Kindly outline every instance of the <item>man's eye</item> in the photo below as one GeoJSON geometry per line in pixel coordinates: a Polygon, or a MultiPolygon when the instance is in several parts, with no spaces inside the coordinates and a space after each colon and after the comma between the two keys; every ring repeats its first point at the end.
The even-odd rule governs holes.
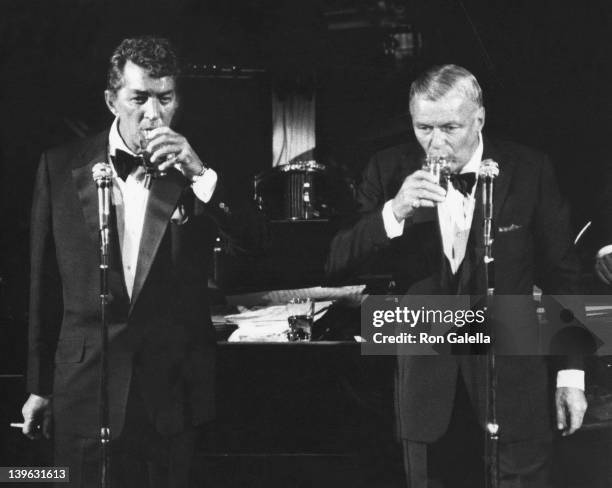
{"type": "Polygon", "coordinates": [[[172,101],[172,97],[170,96],[165,96],[167,97],[162,97],[160,98],[160,102],[164,105],[166,105],[172,101]]]}
{"type": "Polygon", "coordinates": [[[146,103],[147,99],[147,97],[143,96],[138,96],[133,98],[133,101],[138,104],[142,104],[146,103]]]}
{"type": "Polygon", "coordinates": [[[431,131],[431,126],[420,125],[416,128],[421,131],[431,131]]]}

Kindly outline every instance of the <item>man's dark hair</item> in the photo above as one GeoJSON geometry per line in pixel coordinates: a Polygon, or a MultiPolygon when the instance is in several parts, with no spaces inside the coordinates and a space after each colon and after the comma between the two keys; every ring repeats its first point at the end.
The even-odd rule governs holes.
{"type": "Polygon", "coordinates": [[[124,39],[115,50],[110,59],[107,84],[107,89],[115,93],[121,88],[123,81],[123,72],[126,62],[129,61],[147,70],[150,76],[156,78],[171,76],[176,80],[180,73],[180,67],[177,55],[172,45],[168,39],[145,36],[146,37],[130,38],[124,39]]]}

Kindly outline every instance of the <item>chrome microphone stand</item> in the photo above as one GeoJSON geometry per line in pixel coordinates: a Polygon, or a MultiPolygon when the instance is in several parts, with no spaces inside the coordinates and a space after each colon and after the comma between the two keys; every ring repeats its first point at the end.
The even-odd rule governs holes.
{"type": "MultiPolygon", "coordinates": [[[[499,484],[499,455],[498,448],[500,428],[497,418],[497,378],[494,330],[491,327],[490,332],[493,336],[491,346],[487,351],[486,359],[487,363],[486,370],[486,413],[485,470],[485,488],[497,488],[499,484]]],[[[490,159],[482,161],[479,172],[479,178],[482,183],[482,198],[484,218],[483,232],[484,236],[484,263],[486,287],[485,306],[485,316],[490,319],[490,309],[495,289],[494,278],[494,258],[492,254],[493,234],[493,181],[499,174],[499,168],[497,163],[490,159]]]]}
{"type": "Polygon", "coordinates": [[[108,285],[108,275],[110,248],[110,194],[112,187],[112,170],[109,163],[97,163],[92,170],[93,178],[97,188],[99,224],[99,258],[100,280],[101,338],[100,404],[100,436],[101,458],[101,473],[100,484],[101,488],[110,488],[109,476],[110,456],[110,431],[108,385],[108,337],[107,306],[109,294],[108,285]]]}

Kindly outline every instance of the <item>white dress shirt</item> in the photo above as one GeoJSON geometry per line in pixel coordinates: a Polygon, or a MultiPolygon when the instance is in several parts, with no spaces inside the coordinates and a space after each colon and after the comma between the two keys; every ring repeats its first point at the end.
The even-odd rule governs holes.
{"type": "MultiPolygon", "coordinates": [[[[149,193],[144,184],[144,169],[140,167],[136,168],[127,176],[125,181],[118,176],[111,159],[110,162],[113,172],[112,199],[116,214],[118,234],[121,252],[125,282],[128,294],[131,298],[132,294],[140,245],[149,193]]],[[[217,177],[215,170],[208,168],[203,175],[192,184],[192,188],[196,197],[205,203],[209,201],[216,187],[217,177]]],[[[118,149],[130,154],[135,155],[124,142],[118,130],[118,119],[116,118],[111,127],[109,135],[109,159],[114,156],[118,149]]]]}
{"type": "MultiPolygon", "coordinates": [[[[437,205],[437,209],[444,252],[449,262],[452,272],[455,273],[464,259],[474,212],[476,184],[472,189],[471,194],[465,196],[449,183],[445,201],[437,205]]],[[[382,212],[383,222],[387,236],[391,239],[402,235],[404,228],[404,220],[398,222],[392,210],[392,199],[385,203],[382,212]]],[[[557,387],[572,387],[584,390],[584,371],[570,369],[557,371],[557,387]]],[[[460,173],[474,172],[478,175],[483,152],[483,145],[482,136],[479,134],[479,143],[474,153],[466,165],[461,169],[460,173]]]]}
{"type": "MultiPolygon", "coordinates": [[[[438,217],[442,239],[444,253],[448,260],[453,274],[455,274],[464,259],[473,218],[475,203],[476,184],[472,187],[470,195],[465,196],[449,182],[445,200],[437,205],[438,217]]],[[[479,143],[471,158],[460,171],[461,174],[472,172],[478,174],[483,152],[482,136],[479,136],[479,143]]]]}

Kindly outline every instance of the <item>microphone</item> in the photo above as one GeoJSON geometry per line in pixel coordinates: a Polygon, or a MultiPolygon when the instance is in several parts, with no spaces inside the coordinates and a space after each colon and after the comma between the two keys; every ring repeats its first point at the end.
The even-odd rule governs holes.
{"type": "MultiPolygon", "coordinates": [[[[497,376],[496,353],[494,348],[495,340],[495,327],[491,326],[491,331],[493,346],[487,352],[486,384],[487,382],[485,415],[487,436],[485,448],[486,458],[487,486],[498,487],[498,443],[500,435],[500,426],[497,416],[497,376]]],[[[484,218],[483,234],[485,251],[484,256],[484,267],[486,286],[486,292],[484,312],[489,317],[489,310],[493,303],[493,297],[495,292],[494,261],[492,253],[493,235],[493,198],[494,180],[499,174],[499,164],[490,158],[481,162],[478,173],[479,179],[482,184],[482,198],[484,218]]]]}
{"type": "Polygon", "coordinates": [[[109,289],[108,282],[110,235],[109,221],[110,217],[110,193],[112,186],[112,168],[108,162],[99,162],[92,167],[92,176],[97,188],[98,200],[99,232],[99,265],[100,285],[101,351],[100,388],[100,422],[101,486],[105,487],[109,486],[108,477],[110,459],[109,452],[109,443],[111,438],[109,414],[108,372],[108,335],[107,306],[109,302],[109,289]]]}
{"type": "Polygon", "coordinates": [[[488,237],[485,241],[485,246],[491,238],[491,229],[490,227],[493,216],[493,181],[499,174],[499,164],[491,159],[486,159],[481,162],[478,175],[483,184],[483,193],[482,191],[485,224],[485,232],[488,231],[488,237]],[[487,230],[487,224],[489,225],[487,230]]]}
{"type": "Polygon", "coordinates": [[[498,163],[491,159],[486,159],[481,162],[478,175],[483,186],[482,193],[482,198],[484,218],[484,226],[483,231],[485,251],[484,260],[487,272],[487,294],[492,296],[494,289],[493,263],[494,259],[492,255],[493,233],[493,200],[494,180],[499,174],[499,167],[498,163]]]}
{"type": "Polygon", "coordinates": [[[110,193],[112,186],[112,172],[111,165],[106,162],[100,162],[95,164],[92,170],[92,176],[97,188],[98,200],[99,233],[100,239],[100,269],[104,270],[108,268],[109,252],[109,244],[110,238],[109,234],[110,206],[110,193]]]}

